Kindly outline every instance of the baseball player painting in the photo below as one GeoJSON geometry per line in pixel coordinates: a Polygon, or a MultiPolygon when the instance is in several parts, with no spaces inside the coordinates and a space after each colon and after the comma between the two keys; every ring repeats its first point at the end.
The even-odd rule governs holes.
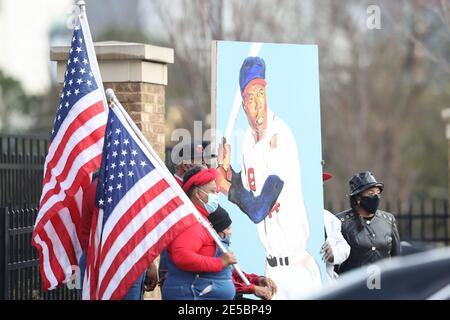
{"type": "MultiPolygon", "coordinates": [[[[218,176],[216,181],[219,191],[238,208],[239,214],[256,226],[257,234],[264,251],[264,273],[276,283],[278,291],[273,299],[299,299],[321,287],[322,281],[319,259],[315,258],[315,249],[312,253],[308,243],[311,236],[311,225],[309,216],[304,197],[301,161],[298,144],[293,130],[277,112],[269,107],[268,98],[270,94],[270,65],[261,54],[249,56],[243,59],[236,79],[239,85],[240,105],[246,124],[243,128],[239,148],[231,137],[223,137],[219,142],[218,176]],[[231,161],[236,157],[238,161],[231,161]]],[[[323,222],[319,233],[323,234],[323,222]]],[[[321,179],[321,171],[316,175],[321,179]]],[[[316,202],[321,197],[315,197],[316,202]]],[[[308,156],[303,154],[302,159],[308,156]]],[[[320,158],[318,162],[320,170],[320,158]]]]}

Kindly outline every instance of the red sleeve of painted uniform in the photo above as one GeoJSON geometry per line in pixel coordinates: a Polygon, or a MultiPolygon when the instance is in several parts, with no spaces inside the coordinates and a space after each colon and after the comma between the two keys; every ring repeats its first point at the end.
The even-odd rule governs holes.
{"type": "Polygon", "coordinates": [[[81,234],[82,238],[80,240],[83,251],[86,252],[87,247],[89,242],[89,238],[91,226],[92,218],[94,211],[99,209],[95,205],[96,190],[97,184],[98,179],[96,177],[91,183],[83,194],[82,207],[81,226],[81,234]]]}
{"type": "Polygon", "coordinates": [[[250,294],[254,293],[255,287],[255,285],[258,285],[258,282],[260,277],[258,275],[254,274],[248,274],[244,272],[243,272],[251,284],[248,286],[243,282],[236,270],[233,269],[232,277],[233,283],[235,287],[237,293],[250,293],[250,294]]]}
{"type": "Polygon", "coordinates": [[[215,246],[212,246],[210,251],[205,256],[205,245],[209,240],[202,227],[200,224],[194,224],[173,240],[168,247],[168,251],[172,259],[172,260],[179,269],[190,272],[220,272],[222,269],[222,263],[220,258],[214,257],[215,253],[215,246]],[[201,254],[200,251],[204,251],[201,254]]]}

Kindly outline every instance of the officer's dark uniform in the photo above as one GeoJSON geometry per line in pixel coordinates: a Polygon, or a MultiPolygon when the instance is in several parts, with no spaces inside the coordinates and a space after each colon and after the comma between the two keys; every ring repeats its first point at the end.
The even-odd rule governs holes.
{"type": "MultiPolygon", "coordinates": [[[[336,268],[338,274],[366,265],[373,263],[385,258],[400,255],[400,239],[394,216],[388,212],[377,210],[372,218],[367,219],[357,214],[356,209],[350,209],[337,214],[337,216],[342,224],[341,232],[351,248],[350,255],[346,261],[336,268]]],[[[368,189],[375,186],[382,190],[383,184],[376,181],[374,177],[368,172],[364,172],[352,178],[350,182],[351,188],[351,196],[355,196],[368,189]]]]}

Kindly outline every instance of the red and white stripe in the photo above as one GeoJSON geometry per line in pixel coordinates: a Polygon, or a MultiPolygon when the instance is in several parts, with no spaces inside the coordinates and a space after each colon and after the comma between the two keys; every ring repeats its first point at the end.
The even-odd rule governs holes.
{"type": "Polygon", "coordinates": [[[45,163],[43,186],[39,212],[35,225],[32,242],[39,252],[40,268],[44,290],[54,289],[59,285],[70,280],[81,253],[79,222],[81,218],[81,203],[84,189],[89,185],[92,173],[100,167],[104,136],[107,118],[105,110],[106,105],[103,88],[86,16],[83,12],[79,18],[87,48],[90,63],[98,88],[80,99],[71,109],[50,145],[45,163]]]}
{"type": "Polygon", "coordinates": [[[134,268],[144,270],[170,241],[183,229],[195,221],[194,217],[176,194],[162,178],[158,175],[157,170],[154,170],[138,182],[129,193],[131,195],[123,198],[107,221],[103,230],[100,258],[98,295],[100,299],[114,299],[121,298],[127,291],[127,286],[120,284],[133,283],[140,274],[133,272],[134,268]]]}
{"type": "Polygon", "coordinates": [[[98,268],[99,265],[98,260],[100,245],[102,231],[103,211],[102,209],[95,211],[92,217],[91,233],[90,235],[88,249],[86,256],[86,267],[83,285],[82,298],[84,300],[93,300],[97,299],[98,268]]]}

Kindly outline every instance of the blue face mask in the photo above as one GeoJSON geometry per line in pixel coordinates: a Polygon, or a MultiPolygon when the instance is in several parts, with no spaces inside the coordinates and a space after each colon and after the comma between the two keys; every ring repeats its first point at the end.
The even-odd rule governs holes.
{"type": "Polygon", "coordinates": [[[204,207],[207,211],[209,213],[215,212],[217,210],[219,203],[219,195],[215,193],[207,193],[203,190],[200,188],[199,188],[202,192],[208,195],[208,201],[209,202],[205,203],[200,199],[199,199],[202,203],[204,207]]]}

